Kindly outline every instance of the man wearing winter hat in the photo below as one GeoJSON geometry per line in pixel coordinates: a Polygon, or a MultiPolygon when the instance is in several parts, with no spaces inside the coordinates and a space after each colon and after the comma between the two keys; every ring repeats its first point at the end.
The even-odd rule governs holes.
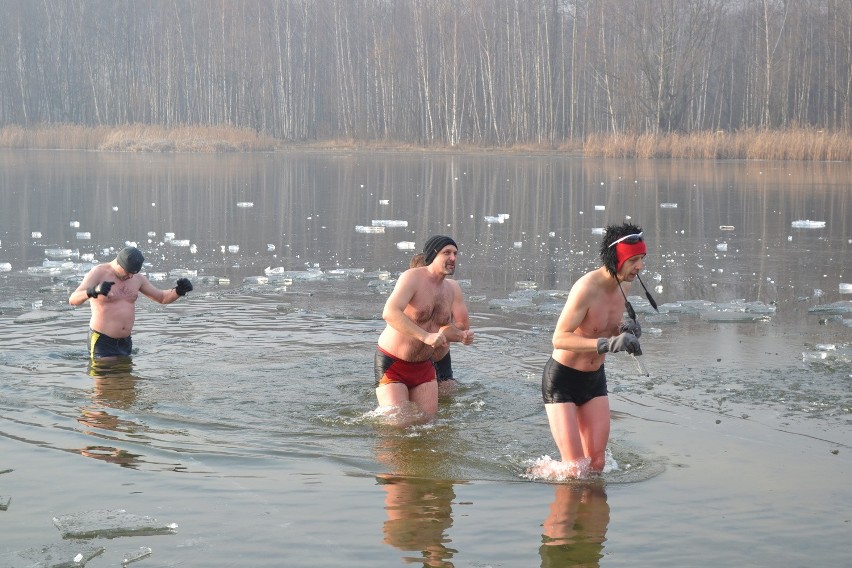
{"type": "Polygon", "coordinates": [[[96,265],[84,277],[80,285],[69,297],[69,305],[78,306],[90,299],[91,315],[88,339],[88,351],[91,359],[131,355],[132,346],[131,333],[135,318],[135,303],[140,293],[160,304],[170,304],[193,289],[191,282],[185,278],[178,279],[175,287],[169,290],[161,290],[153,286],[144,274],[140,274],[144,261],[142,253],[136,247],[126,247],[119,252],[115,259],[108,263],[96,265]]]}
{"type": "Polygon", "coordinates": [[[441,359],[447,354],[450,342],[459,342],[468,345],[474,341],[473,331],[460,329],[453,324],[453,313],[459,313],[458,303],[464,304],[459,283],[446,277],[454,274],[458,252],[454,239],[439,234],[430,238],[423,247],[424,266],[412,268],[402,273],[386,302],[382,315],[387,324],[379,338],[375,359],[376,393],[380,407],[398,407],[409,401],[415,403],[425,419],[431,419],[437,411],[438,391],[435,367],[432,361],[441,359]]]}

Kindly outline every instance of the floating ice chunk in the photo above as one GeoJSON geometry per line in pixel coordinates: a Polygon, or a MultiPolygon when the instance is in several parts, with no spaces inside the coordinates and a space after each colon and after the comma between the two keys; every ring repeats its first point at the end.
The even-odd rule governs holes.
{"type": "Polygon", "coordinates": [[[380,205],[389,205],[389,199],[380,199],[379,202],[380,205]]]}
{"type": "Polygon", "coordinates": [[[354,230],[358,233],[375,234],[385,234],[385,226],[368,226],[356,225],[354,230]]]}
{"type": "Polygon", "coordinates": [[[829,314],[840,315],[852,313],[852,301],[840,301],[835,303],[815,306],[808,309],[808,313],[815,314],[829,314]]]}
{"type": "Polygon", "coordinates": [[[592,228],[592,231],[591,231],[593,235],[603,235],[605,232],[605,228],[601,227],[595,227],[597,228],[592,228]]]}
{"type": "Polygon", "coordinates": [[[80,222],[78,221],[71,221],[69,224],[71,228],[79,228],[80,224],[80,222]]]}
{"type": "Polygon", "coordinates": [[[719,229],[722,231],[731,231],[735,230],[735,227],[731,225],[720,225],[719,229]]]}
{"type": "Polygon", "coordinates": [[[716,246],[716,250],[719,251],[726,252],[728,249],[728,244],[723,242],[724,243],[718,243],[716,246]]]}
{"type": "Polygon", "coordinates": [[[31,232],[31,237],[34,239],[41,239],[42,237],[42,233],[39,231],[35,231],[31,232]]]}
{"type": "Polygon", "coordinates": [[[117,206],[113,206],[112,209],[115,212],[117,212],[119,208],[117,206]]]}
{"type": "Polygon", "coordinates": [[[171,232],[166,232],[164,235],[164,239],[166,242],[170,241],[175,238],[175,233],[171,232]]]}
{"type": "Polygon", "coordinates": [[[660,203],[660,208],[670,209],[674,209],[678,207],[678,203],[660,203]]]}
{"type": "Polygon", "coordinates": [[[748,323],[769,321],[770,317],[763,314],[757,314],[738,311],[719,311],[713,310],[700,313],[700,318],[704,321],[718,323],[748,323]]]}
{"type": "Polygon", "coordinates": [[[500,224],[504,223],[504,219],[502,217],[496,216],[484,216],[484,220],[488,223],[491,224],[500,224]]]}
{"type": "Polygon", "coordinates": [[[513,248],[517,249],[521,249],[523,245],[522,241],[516,241],[514,242],[513,243],[513,248]]]}
{"type": "Polygon", "coordinates": [[[197,270],[189,269],[178,268],[173,270],[169,271],[170,278],[192,278],[197,277],[197,270]]]}
{"type": "Polygon", "coordinates": [[[73,256],[79,256],[79,252],[77,250],[76,255],[74,250],[70,249],[60,248],[49,248],[45,250],[45,255],[49,258],[56,259],[60,259],[69,258],[73,256]]]}
{"type": "Polygon", "coordinates": [[[605,211],[606,208],[605,205],[595,205],[594,208],[597,211],[605,211]]]}
{"type": "Polygon", "coordinates": [[[374,227],[392,227],[390,228],[398,227],[408,227],[408,221],[400,220],[372,220],[371,224],[374,227]]]}
{"type": "Polygon", "coordinates": [[[157,233],[154,231],[150,231],[146,233],[149,238],[153,238],[156,237],[157,233]]]}
{"type": "Polygon", "coordinates": [[[11,263],[6,262],[2,262],[1,264],[0,262],[0,272],[7,272],[11,271],[12,267],[11,268],[11,263]]]}
{"type": "Polygon", "coordinates": [[[247,284],[252,284],[265,285],[269,283],[269,278],[265,276],[248,276],[243,279],[243,282],[247,284]]]}
{"type": "Polygon", "coordinates": [[[506,299],[492,299],[489,303],[489,308],[494,309],[499,309],[507,311],[518,310],[523,310],[533,308],[535,307],[530,298],[508,298],[506,299]]]}
{"type": "Polygon", "coordinates": [[[168,275],[164,272],[152,272],[147,275],[147,276],[149,280],[158,281],[162,281],[166,279],[168,275]]]}
{"type": "Polygon", "coordinates": [[[537,284],[533,281],[516,281],[514,288],[520,290],[533,290],[537,289],[537,284]]]}
{"type": "Polygon", "coordinates": [[[191,242],[187,239],[172,239],[168,241],[172,246],[177,247],[189,247],[191,242]]]}
{"type": "Polygon", "coordinates": [[[400,241],[402,242],[397,242],[396,245],[399,250],[415,250],[415,246],[416,246],[414,242],[406,241],[400,241]]]}
{"type": "Polygon", "coordinates": [[[84,262],[88,262],[90,263],[94,261],[94,254],[92,253],[85,253],[80,255],[80,260],[84,262]]]}
{"type": "Polygon", "coordinates": [[[143,546],[136,549],[123,554],[122,565],[126,565],[136,561],[140,560],[149,556],[152,554],[152,549],[148,547],[143,546]]]}
{"type": "Polygon", "coordinates": [[[254,204],[253,202],[237,202],[237,204],[236,204],[238,208],[251,208],[255,205],[254,204]]]}
{"type": "Polygon", "coordinates": [[[229,245],[228,247],[228,251],[231,253],[238,253],[240,249],[239,245],[229,245]]]}
{"type": "Polygon", "coordinates": [[[195,244],[191,244],[189,248],[190,248],[190,253],[192,254],[196,254],[197,252],[197,245],[195,244]]]}
{"type": "Polygon", "coordinates": [[[823,228],[827,225],[825,221],[800,220],[796,220],[791,223],[792,228],[808,229],[823,228]]]}
{"type": "MultiPolygon", "coordinates": [[[[839,293],[842,294],[852,294],[852,283],[839,283],[839,293]]],[[[0,265],[0,271],[2,271],[2,265],[0,265]]]]}
{"type": "Polygon", "coordinates": [[[268,243],[267,246],[267,250],[268,252],[272,252],[276,250],[276,245],[274,244],[268,243]]]}
{"type": "MultiPolygon", "coordinates": [[[[10,559],[15,560],[8,565],[19,566],[53,568],[80,568],[85,566],[90,560],[103,553],[105,549],[100,546],[86,542],[65,542],[27,549],[14,553],[10,559]]],[[[8,566],[4,562],[2,566],[8,566]]]]}
{"type": "Polygon", "coordinates": [[[138,247],[138,246],[137,242],[133,241],[125,241],[125,246],[132,247],[138,247]]]}
{"type": "Polygon", "coordinates": [[[7,497],[2,495],[0,495],[0,511],[4,511],[8,510],[8,507],[11,501],[11,497],[7,497]]]}
{"type": "Polygon", "coordinates": [[[91,233],[89,232],[77,232],[75,237],[79,240],[90,240],[91,238],[91,233]]]}
{"type": "Polygon", "coordinates": [[[164,524],[149,516],[131,514],[123,509],[102,509],[57,516],[52,520],[64,539],[112,538],[126,536],[175,534],[177,524],[164,524]]]}

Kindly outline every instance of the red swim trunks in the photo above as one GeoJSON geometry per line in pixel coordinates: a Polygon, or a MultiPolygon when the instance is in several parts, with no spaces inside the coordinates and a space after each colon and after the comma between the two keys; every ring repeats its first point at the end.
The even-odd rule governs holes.
{"type": "Polygon", "coordinates": [[[374,367],[377,387],[392,383],[402,383],[411,388],[437,379],[434,365],[431,360],[416,362],[406,361],[393,356],[378,347],[375,356],[374,367]]]}

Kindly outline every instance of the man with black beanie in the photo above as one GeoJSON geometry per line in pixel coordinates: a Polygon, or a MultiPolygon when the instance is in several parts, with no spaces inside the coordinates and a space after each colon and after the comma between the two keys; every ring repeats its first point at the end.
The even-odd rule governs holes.
{"type": "Polygon", "coordinates": [[[459,342],[467,345],[473,342],[474,334],[468,329],[461,329],[453,324],[453,314],[459,312],[458,303],[464,304],[460,286],[456,281],[446,278],[454,274],[459,247],[451,237],[439,235],[430,238],[423,248],[424,266],[411,268],[401,274],[384,307],[383,316],[387,324],[379,339],[375,359],[376,393],[380,407],[398,407],[407,402],[415,403],[426,420],[431,419],[437,411],[438,393],[435,367],[432,361],[442,359],[448,352],[450,342],[459,342]]]}
{"type": "Polygon", "coordinates": [[[69,304],[75,306],[81,305],[89,299],[92,312],[88,337],[88,351],[91,359],[131,355],[132,347],[131,333],[135,318],[135,303],[140,293],[160,304],[171,304],[194,288],[187,278],[178,279],[174,288],[167,290],[161,290],[153,286],[144,274],[140,274],[144,261],[142,253],[135,247],[128,246],[120,251],[112,262],[96,265],[86,274],[78,288],[69,296],[69,304]]]}

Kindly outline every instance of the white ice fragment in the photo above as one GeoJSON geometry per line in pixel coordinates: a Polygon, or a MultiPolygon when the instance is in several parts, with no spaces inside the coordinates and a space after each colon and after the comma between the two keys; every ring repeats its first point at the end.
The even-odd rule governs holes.
{"type": "Polygon", "coordinates": [[[825,221],[799,220],[791,222],[791,226],[794,228],[808,229],[823,228],[827,225],[825,221]]]}
{"type": "Polygon", "coordinates": [[[169,271],[170,278],[192,278],[197,277],[197,270],[190,269],[176,268],[169,271]]]}
{"type": "Polygon", "coordinates": [[[597,211],[605,211],[606,208],[605,205],[595,205],[594,208],[597,211]]]}
{"type": "Polygon", "coordinates": [[[172,246],[179,247],[189,247],[191,242],[187,239],[172,239],[169,241],[172,246]]]}
{"type": "Polygon", "coordinates": [[[263,285],[268,284],[270,278],[263,276],[250,276],[244,278],[243,282],[247,284],[258,284],[263,285]]]}
{"type": "MultiPolygon", "coordinates": [[[[62,259],[71,257],[75,256],[75,252],[71,249],[59,248],[50,248],[45,250],[45,254],[48,258],[57,259],[62,259]]],[[[77,252],[77,256],[80,254],[77,252]]]]}
{"type": "Polygon", "coordinates": [[[674,209],[678,207],[678,203],[660,203],[660,208],[670,209],[674,209]]]}
{"type": "Polygon", "coordinates": [[[117,206],[113,206],[112,209],[115,213],[116,212],[118,211],[118,207],[117,206]]]}
{"type": "Polygon", "coordinates": [[[34,231],[31,233],[31,237],[34,239],[38,239],[42,238],[42,233],[39,231],[34,231]]]}
{"type": "Polygon", "coordinates": [[[114,538],[123,536],[144,535],[156,535],[173,534],[176,530],[170,526],[159,522],[152,517],[132,514],[122,509],[113,510],[105,509],[103,510],[94,510],[73,514],[61,515],[53,518],[54,523],[64,539],[114,538]]]}
{"type": "Polygon", "coordinates": [[[718,243],[716,246],[716,250],[720,251],[724,251],[723,252],[728,250],[728,244],[723,242],[724,243],[718,243]]]}
{"type": "Polygon", "coordinates": [[[371,234],[385,234],[385,226],[368,226],[356,225],[354,230],[358,233],[371,234]]]}
{"type": "Polygon", "coordinates": [[[790,242],[792,242],[793,239],[791,235],[788,235],[787,237],[787,241],[790,242]]]}
{"type": "Polygon", "coordinates": [[[402,220],[383,220],[372,220],[372,227],[389,227],[393,228],[408,227],[408,221],[402,220]]]}
{"type": "Polygon", "coordinates": [[[272,252],[276,250],[276,245],[274,244],[268,243],[267,246],[267,250],[268,252],[272,252]]]}
{"type": "Polygon", "coordinates": [[[229,245],[228,247],[228,251],[231,253],[238,253],[240,249],[239,245],[229,245]]]}
{"type": "Polygon", "coordinates": [[[140,560],[149,556],[152,554],[152,549],[148,547],[143,546],[135,550],[128,552],[123,555],[122,564],[126,565],[136,561],[140,560]]]}
{"type": "Polygon", "coordinates": [[[513,244],[514,249],[518,249],[522,248],[523,243],[520,241],[515,241],[513,244]]]}
{"type": "Polygon", "coordinates": [[[2,262],[4,263],[0,263],[0,272],[7,272],[11,271],[11,264],[7,262],[2,262]]]}
{"type": "Polygon", "coordinates": [[[157,233],[153,231],[149,231],[147,234],[148,237],[151,238],[156,237],[157,233]]]}
{"type": "Polygon", "coordinates": [[[719,229],[722,231],[731,231],[735,230],[735,227],[731,225],[720,225],[719,229]]]}
{"type": "Polygon", "coordinates": [[[192,254],[196,254],[197,252],[197,245],[195,244],[191,244],[190,247],[190,253],[192,254]]]}
{"type": "Polygon", "coordinates": [[[839,293],[844,294],[852,294],[852,283],[839,283],[839,293]]]}
{"type": "Polygon", "coordinates": [[[175,238],[175,233],[173,232],[166,232],[164,235],[164,240],[168,242],[169,241],[175,238]]]}
{"type": "Polygon", "coordinates": [[[167,277],[167,273],[163,272],[152,272],[147,275],[148,279],[154,281],[161,281],[166,279],[167,277]]]}
{"type": "Polygon", "coordinates": [[[251,208],[255,205],[254,204],[253,202],[237,202],[237,204],[236,204],[238,208],[251,208]]]}
{"type": "Polygon", "coordinates": [[[592,234],[595,235],[603,235],[605,232],[605,228],[601,227],[597,227],[599,228],[592,228],[592,234]]]}
{"type": "Polygon", "coordinates": [[[416,246],[414,242],[406,241],[400,241],[402,242],[397,242],[396,245],[399,250],[414,250],[416,246]]]}
{"type": "Polygon", "coordinates": [[[80,224],[80,222],[78,221],[72,221],[68,224],[73,228],[79,228],[80,224]]]}
{"type": "Polygon", "coordinates": [[[484,220],[489,224],[500,224],[504,223],[504,219],[502,217],[496,216],[486,216],[488,215],[484,216],[484,220]]]}
{"type": "Polygon", "coordinates": [[[380,205],[389,205],[389,200],[387,199],[380,199],[379,201],[380,205]]]}
{"type": "Polygon", "coordinates": [[[134,241],[125,241],[125,246],[132,247],[136,247],[139,245],[134,241]]]}
{"type": "Polygon", "coordinates": [[[91,233],[89,232],[77,232],[75,237],[79,240],[90,240],[91,238],[91,233]]]}

